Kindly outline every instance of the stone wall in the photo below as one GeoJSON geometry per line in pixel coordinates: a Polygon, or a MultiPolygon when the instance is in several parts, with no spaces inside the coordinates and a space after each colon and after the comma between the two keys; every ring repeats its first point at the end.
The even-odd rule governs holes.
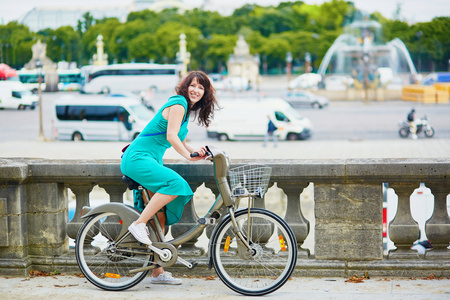
{"type": "MultiPolygon", "coordinates": [[[[368,271],[374,276],[450,276],[450,252],[447,248],[450,241],[450,221],[447,211],[446,198],[450,191],[450,159],[411,160],[399,159],[355,159],[349,160],[267,160],[263,162],[272,167],[271,185],[275,183],[287,196],[287,209],[284,218],[293,228],[299,247],[299,259],[295,274],[302,276],[345,276],[368,271]],[[426,233],[434,248],[422,256],[410,248],[418,236],[419,227],[411,216],[409,197],[421,182],[431,189],[435,197],[434,214],[426,223],[426,233]],[[399,197],[397,214],[389,226],[391,238],[397,249],[384,256],[382,237],[383,183],[389,183],[399,197]],[[314,186],[315,237],[313,255],[301,247],[310,232],[310,223],[304,216],[300,203],[300,195],[311,182],[314,186]]],[[[74,238],[83,221],[79,217],[82,207],[90,204],[89,194],[96,185],[102,187],[109,195],[111,202],[122,202],[126,187],[121,181],[119,160],[106,161],[90,160],[66,161],[31,159],[0,159],[0,264],[0,275],[25,275],[33,269],[66,272],[78,272],[73,252],[69,250],[68,237],[74,238]],[[76,216],[68,223],[68,187],[76,195],[76,216]]],[[[168,161],[167,165],[184,177],[195,191],[203,183],[217,195],[211,162],[193,163],[178,161],[168,161]]],[[[185,232],[199,219],[191,202],[186,205],[182,220],[171,228],[172,232],[185,232]]],[[[198,256],[199,262],[206,262],[205,254],[195,246],[198,237],[183,245],[183,256],[198,256]]],[[[235,161],[233,166],[240,165],[249,161],[235,161]]],[[[264,201],[257,206],[265,207],[264,201]]]]}

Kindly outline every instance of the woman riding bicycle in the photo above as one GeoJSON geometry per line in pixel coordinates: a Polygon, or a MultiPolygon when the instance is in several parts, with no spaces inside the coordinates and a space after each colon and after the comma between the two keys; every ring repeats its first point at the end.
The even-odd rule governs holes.
{"type": "MultiPolygon", "coordinates": [[[[173,147],[181,156],[191,161],[197,161],[204,158],[207,150],[203,147],[195,150],[186,144],[187,127],[190,113],[194,113],[200,125],[208,126],[213,116],[214,111],[217,106],[217,102],[215,98],[215,91],[207,75],[201,71],[191,71],[175,89],[177,95],[172,97],[163,105],[141,133],[129,146],[125,151],[122,158],[121,167],[122,173],[136,181],[149,191],[151,200],[143,210],[140,216],[128,229],[137,240],[144,244],[151,245],[146,224],[153,215],[157,214],[163,228],[165,224],[172,225],[180,220],[185,204],[192,198],[193,193],[189,185],[179,174],[163,165],[163,155],[168,148],[173,147]],[[198,157],[189,157],[192,152],[200,153],[198,157]]],[[[172,277],[169,272],[164,272],[162,268],[153,269],[151,283],[176,284],[181,284],[181,280],[172,277]]]]}

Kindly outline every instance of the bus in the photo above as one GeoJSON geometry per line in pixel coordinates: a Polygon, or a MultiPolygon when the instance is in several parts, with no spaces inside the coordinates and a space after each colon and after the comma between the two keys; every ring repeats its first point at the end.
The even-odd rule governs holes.
{"type": "MultiPolygon", "coordinates": [[[[81,74],[80,69],[71,69],[65,70],[58,69],[57,72],[59,77],[58,90],[61,91],[79,91],[81,87],[81,74]]],[[[38,89],[38,75],[37,70],[29,70],[23,69],[16,72],[20,81],[26,85],[33,93],[37,93],[38,89]]],[[[45,91],[45,74],[43,71],[42,78],[41,89],[45,91]]]]}
{"type": "Polygon", "coordinates": [[[141,93],[150,89],[156,92],[173,90],[179,81],[179,67],[175,64],[134,63],[125,63],[123,64],[114,64],[102,66],[86,66],[81,68],[82,80],[82,86],[80,91],[83,93],[101,93],[106,94],[118,92],[126,92],[141,93]]]}
{"type": "Polygon", "coordinates": [[[80,69],[76,68],[78,69],[57,70],[58,75],[59,77],[58,90],[63,91],[79,91],[81,88],[81,74],[80,69]]]}

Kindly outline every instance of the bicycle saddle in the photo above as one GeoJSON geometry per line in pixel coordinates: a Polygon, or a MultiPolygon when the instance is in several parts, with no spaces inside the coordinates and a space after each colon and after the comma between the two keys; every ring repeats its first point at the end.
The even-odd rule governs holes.
{"type": "Polygon", "coordinates": [[[139,188],[140,184],[129,177],[125,175],[123,175],[122,178],[122,182],[125,183],[130,190],[134,190],[139,188]]]}

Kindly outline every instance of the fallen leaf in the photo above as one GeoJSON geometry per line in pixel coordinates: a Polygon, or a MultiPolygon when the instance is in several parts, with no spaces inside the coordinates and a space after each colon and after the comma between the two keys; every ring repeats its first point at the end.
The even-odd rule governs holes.
{"type": "Polygon", "coordinates": [[[215,277],[213,276],[209,276],[204,279],[206,280],[208,281],[209,280],[215,280],[215,277]]]}
{"type": "Polygon", "coordinates": [[[358,276],[356,273],[355,276],[351,277],[347,280],[344,282],[358,283],[362,283],[365,279],[369,279],[364,276],[362,277],[358,277],[358,276]]]}

